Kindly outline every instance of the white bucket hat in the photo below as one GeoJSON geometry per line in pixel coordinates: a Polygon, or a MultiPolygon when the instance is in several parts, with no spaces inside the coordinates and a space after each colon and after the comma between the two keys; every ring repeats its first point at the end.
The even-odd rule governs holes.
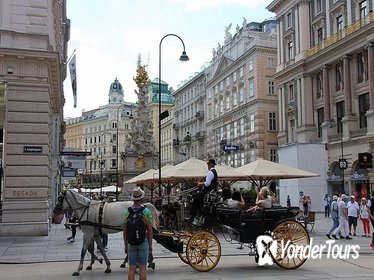
{"type": "Polygon", "coordinates": [[[135,187],[131,196],[131,200],[135,201],[140,200],[144,198],[145,192],[139,187],[135,187]]]}

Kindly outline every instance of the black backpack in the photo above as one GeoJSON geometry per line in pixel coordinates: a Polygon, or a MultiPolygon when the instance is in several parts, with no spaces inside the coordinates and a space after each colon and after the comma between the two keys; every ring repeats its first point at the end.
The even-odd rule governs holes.
{"type": "Polygon", "coordinates": [[[144,214],[143,212],[145,208],[146,207],[142,206],[137,210],[135,210],[131,207],[128,208],[129,214],[129,215],[127,219],[127,231],[128,243],[132,245],[139,245],[143,243],[145,239],[146,235],[146,225],[144,221],[144,214]]]}

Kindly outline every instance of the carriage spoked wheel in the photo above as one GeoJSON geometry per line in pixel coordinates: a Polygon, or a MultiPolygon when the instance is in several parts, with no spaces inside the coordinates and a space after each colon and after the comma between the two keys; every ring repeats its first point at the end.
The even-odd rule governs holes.
{"type": "Polygon", "coordinates": [[[305,248],[305,246],[310,244],[310,238],[308,233],[304,226],[298,222],[293,220],[285,220],[278,223],[272,231],[274,240],[277,240],[277,251],[276,256],[272,256],[275,263],[279,266],[286,269],[294,269],[300,267],[308,259],[303,256],[308,254],[301,254],[294,250],[296,248],[301,247],[305,248]],[[282,257],[282,240],[284,245],[289,241],[286,253],[282,257]]]}
{"type": "Polygon", "coordinates": [[[184,263],[189,264],[189,262],[187,258],[186,250],[187,244],[191,237],[194,233],[193,231],[187,230],[186,231],[180,232],[179,235],[179,239],[182,243],[183,241],[183,250],[180,254],[179,252],[178,254],[179,257],[184,263]]]}
{"type": "Polygon", "coordinates": [[[188,262],[195,270],[202,272],[206,272],[212,270],[218,263],[220,259],[221,255],[221,246],[219,241],[217,237],[212,233],[208,231],[200,231],[193,234],[190,238],[187,244],[186,249],[186,254],[188,262]]]}

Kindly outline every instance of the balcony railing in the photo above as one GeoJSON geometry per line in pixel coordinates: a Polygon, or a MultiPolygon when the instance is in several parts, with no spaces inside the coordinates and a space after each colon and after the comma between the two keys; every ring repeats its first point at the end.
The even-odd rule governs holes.
{"type": "Polygon", "coordinates": [[[363,27],[373,22],[374,20],[374,12],[370,12],[366,18],[359,20],[350,25],[346,27],[342,30],[330,36],[325,39],[320,43],[310,48],[306,51],[306,56],[309,57],[330,46],[334,44],[340,40],[353,33],[363,27]]]}

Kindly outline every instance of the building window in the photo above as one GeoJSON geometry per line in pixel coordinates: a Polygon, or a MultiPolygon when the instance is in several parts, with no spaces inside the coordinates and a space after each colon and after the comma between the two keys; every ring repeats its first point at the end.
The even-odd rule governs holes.
{"type": "Polygon", "coordinates": [[[274,81],[272,80],[270,81],[268,81],[268,95],[274,95],[275,93],[274,81]]]}
{"type": "Polygon", "coordinates": [[[322,0],[316,0],[316,14],[320,13],[322,10],[322,0]]]}
{"type": "Polygon", "coordinates": [[[276,113],[274,112],[269,112],[268,115],[268,119],[269,131],[276,131],[276,113]]]}
{"type": "Polygon", "coordinates": [[[317,122],[318,128],[317,126],[318,137],[321,138],[322,136],[322,127],[321,127],[324,120],[324,108],[321,108],[317,109],[317,122]]]}
{"type": "Polygon", "coordinates": [[[222,91],[223,91],[224,84],[222,80],[219,84],[219,90],[222,91]]]}
{"type": "Polygon", "coordinates": [[[277,148],[271,148],[269,149],[270,161],[274,162],[278,162],[277,152],[277,148]]]}
{"type": "Polygon", "coordinates": [[[241,158],[241,166],[245,165],[245,153],[243,152],[240,154],[241,158]]]}
{"type": "Polygon", "coordinates": [[[236,82],[237,78],[237,73],[235,72],[233,72],[232,76],[233,82],[236,82]]]}
{"type": "Polygon", "coordinates": [[[362,52],[357,55],[357,79],[358,83],[363,82],[364,80],[364,60],[362,52]]]}
{"type": "Polygon", "coordinates": [[[231,124],[227,124],[226,127],[226,139],[229,140],[231,139],[231,124]]]}
{"type": "Polygon", "coordinates": [[[323,29],[322,27],[318,29],[317,32],[317,44],[320,44],[323,40],[323,29]]]}
{"type": "Polygon", "coordinates": [[[234,129],[233,132],[233,137],[234,139],[238,137],[238,121],[234,121],[233,124],[234,129]]]}
{"type": "Polygon", "coordinates": [[[111,162],[111,167],[117,167],[116,160],[117,159],[112,159],[111,162]]]}
{"type": "Polygon", "coordinates": [[[220,103],[220,111],[218,112],[223,113],[223,100],[221,100],[220,103]]]}
{"type": "Polygon", "coordinates": [[[359,3],[359,4],[360,20],[365,19],[368,14],[367,4],[366,1],[363,1],[359,3]]]}
{"type": "Polygon", "coordinates": [[[244,75],[244,71],[243,67],[240,67],[239,72],[239,76],[241,79],[244,75]]]}
{"type": "Polygon", "coordinates": [[[293,14],[289,13],[287,15],[287,28],[291,28],[292,26],[292,15],[293,14]]]}
{"type": "Polygon", "coordinates": [[[316,81],[317,85],[316,84],[317,94],[317,99],[322,98],[322,81],[321,74],[319,73],[317,73],[316,81]]]}
{"type": "Polygon", "coordinates": [[[344,112],[344,101],[342,101],[337,103],[336,104],[337,125],[337,133],[342,133],[342,118],[343,118],[345,113],[344,112]]]}
{"type": "Polygon", "coordinates": [[[245,132],[244,122],[244,118],[241,118],[240,121],[240,136],[244,136],[245,132]]]}
{"type": "Polygon", "coordinates": [[[367,120],[366,113],[369,109],[370,108],[369,93],[367,93],[359,96],[359,116],[360,128],[364,128],[367,127],[367,120]]]}
{"type": "Polygon", "coordinates": [[[289,42],[288,43],[288,58],[289,60],[293,59],[293,42],[291,41],[289,42]]]}
{"type": "Polygon", "coordinates": [[[233,106],[236,106],[237,104],[237,92],[236,88],[233,92],[233,106]]]}
{"type": "Polygon", "coordinates": [[[114,144],[114,146],[112,146],[112,153],[115,154],[117,153],[117,148],[114,144]]]}
{"type": "Polygon", "coordinates": [[[245,88],[241,87],[239,89],[239,102],[243,102],[244,100],[244,89],[245,88]]]}
{"type": "Polygon", "coordinates": [[[290,141],[288,142],[293,143],[294,143],[296,139],[296,132],[295,121],[296,120],[292,119],[290,121],[290,132],[289,130],[290,136],[290,141]]]}
{"type": "Polygon", "coordinates": [[[230,79],[229,75],[226,79],[226,87],[229,87],[230,85],[230,79]]]}
{"type": "Polygon", "coordinates": [[[230,96],[227,96],[226,101],[226,109],[229,110],[230,108],[230,96]]]}
{"type": "Polygon", "coordinates": [[[249,71],[252,71],[253,69],[253,62],[251,59],[248,64],[249,64],[249,71]]]}
{"type": "Polygon", "coordinates": [[[341,88],[342,81],[342,77],[341,64],[339,64],[341,63],[337,64],[335,69],[336,75],[336,89],[338,92],[341,88]]]}
{"type": "Polygon", "coordinates": [[[343,22],[343,16],[341,15],[337,17],[336,20],[337,28],[337,32],[341,32],[342,31],[344,27],[343,22]]]}
{"type": "Polygon", "coordinates": [[[250,114],[250,126],[249,124],[250,133],[256,132],[255,131],[255,116],[254,114],[250,114]]]}
{"type": "Polygon", "coordinates": [[[254,79],[250,79],[252,80],[249,80],[249,97],[253,97],[254,95],[254,79]]]}
{"type": "Polygon", "coordinates": [[[273,58],[267,58],[267,68],[275,68],[275,59],[273,58]]]}
{"type": "Polygon", "coordinates": [[[289,99],[289,101],[293,101],[294,99],[294,85],[292,84],[291,83],[288,87],[289,99]]]}

